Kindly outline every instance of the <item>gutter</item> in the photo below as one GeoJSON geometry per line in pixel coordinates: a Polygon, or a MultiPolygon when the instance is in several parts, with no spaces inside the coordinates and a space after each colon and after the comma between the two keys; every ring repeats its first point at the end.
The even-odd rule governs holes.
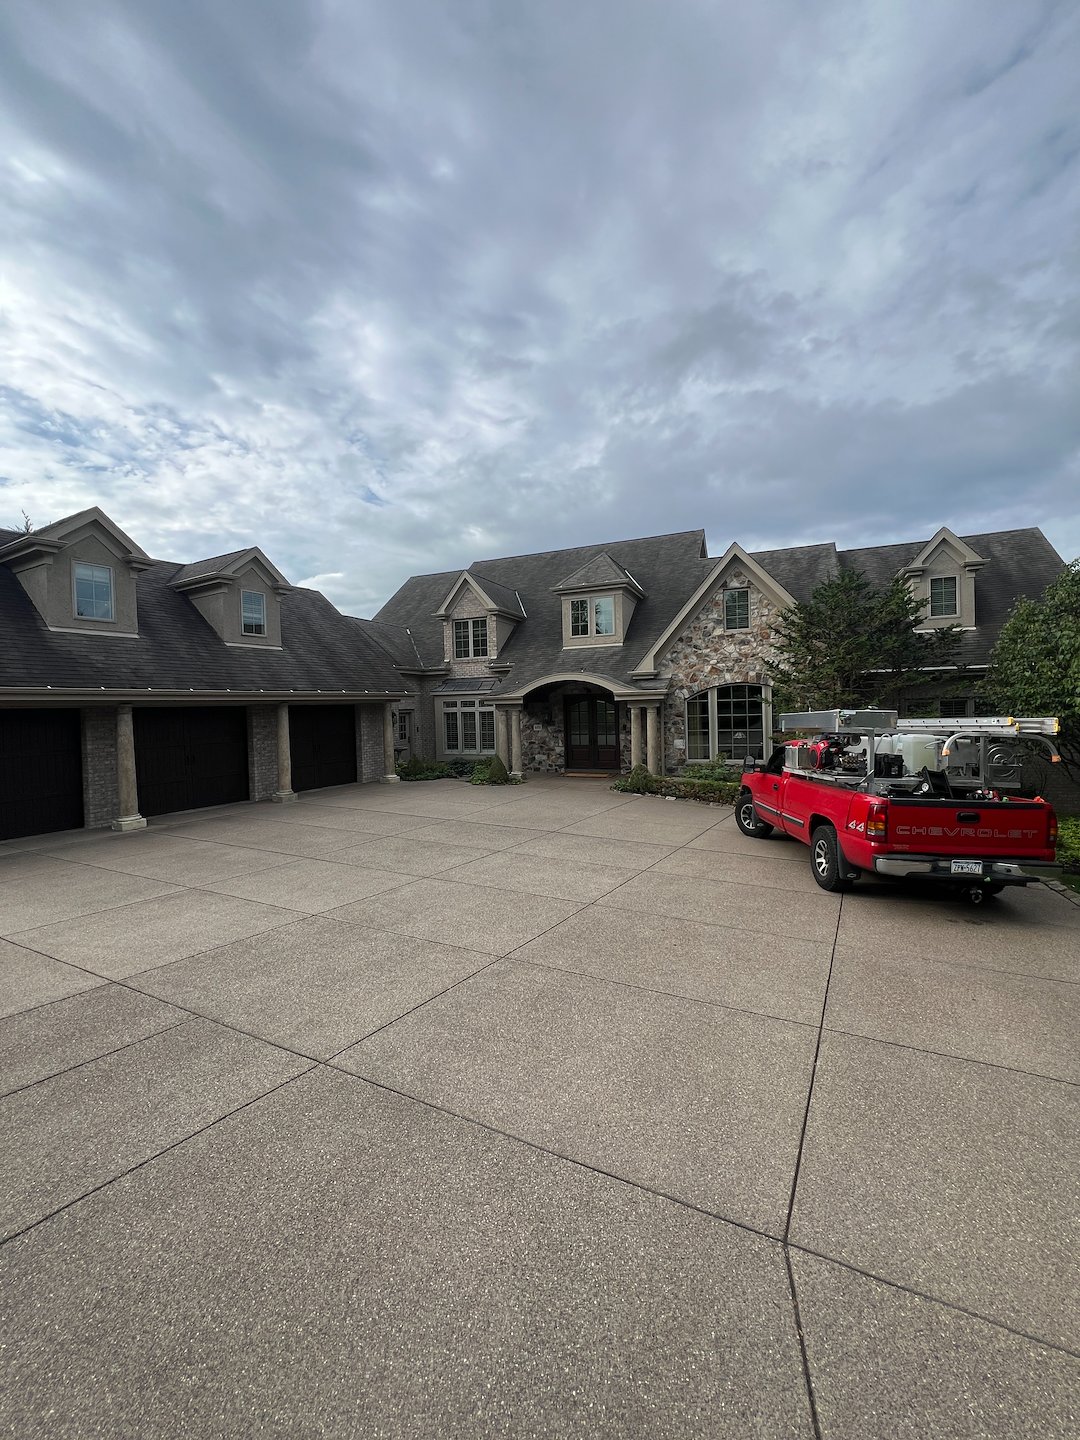
{"type": "Polygon", "coordinates": [[[349,690],[210,690],[153,688],[115,689],[100,687],[96,689],[45,686],[41,687],[0,687],[0,705],[10,701],[17,705],[39,704],[44,701],[58,704],[97,705],[118,703],[231,704],[276,703],[382,703],[402,700],[412,693],[406,690],[353,691],[349,690]]]}

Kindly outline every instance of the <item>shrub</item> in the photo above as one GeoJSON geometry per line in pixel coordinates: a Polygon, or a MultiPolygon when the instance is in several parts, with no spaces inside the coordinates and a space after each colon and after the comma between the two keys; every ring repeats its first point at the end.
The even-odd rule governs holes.
{"type": "Polygon", "coordinates": [[[417,781],[450,778],[453,773],[449,765],[424,759],[419,756],[412,756],[408,761],[399,763],[395,768],[400,779],[404,781],[417,781]]]}
{"type": "Polygon", "coordinates": [[[651,774],[643,765],[638,765],[627,775],[613,782],[611,788],[624,793],[649,794],[658,794],[666,797],[697,800],[702,802],[732,805],[737,797],[740,789],[739,781],[734,779],[689,779],[685,777],[659,777],[651,774]]]}
{"type": "Polygon", "coordinates": [[[1080,873],[1080,818],[1074,817],[1059,818],[1059,832],[1057,848],[1057,859],[1069,873],[1080,873]]]}
{"type": "Polygon", "coordinates": [[[611,789],[623,792],[644,794],[651,793],[655,779],[643,764],[639,764],[632,769],[628,775],[621,777],[612,783],[611,789]]]}
{"type": "Polygon", "coordinates": [[[502,785],[512,783],[511,778],[502,759],[496,755],[485,761],[479,762],[474,768],[471,780],[472,784],[502,785]]]}

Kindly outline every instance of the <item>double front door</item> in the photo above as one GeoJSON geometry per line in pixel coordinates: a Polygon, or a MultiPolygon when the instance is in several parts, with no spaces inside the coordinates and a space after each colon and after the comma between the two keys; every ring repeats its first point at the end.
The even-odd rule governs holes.
{"type": "Polygon", "coordinates": [[[567,769],[619,770],[620,766],[620,753],[617,706],[614,701],[592,696],[567,699],[565,709],[565,764],[567,769]]]}

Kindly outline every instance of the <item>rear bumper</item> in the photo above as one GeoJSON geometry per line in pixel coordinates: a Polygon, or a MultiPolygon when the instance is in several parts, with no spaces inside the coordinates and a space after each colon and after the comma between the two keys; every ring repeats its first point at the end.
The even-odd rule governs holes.
{"type": "Polygon", "coordinates": [[[1024,872],[1036,868],[1051,868],[1054,862],[1038,860],[999,860],[981,859],[982,872],[954,873],[951,868],[953,859],[961,860],[969,857],[951,857],[945,858],[916,855],[890,855],[874,857],[874,871],[879,874],[900,877],[918,877],[978,885],[980,880],[1005,885],[1026,885],[1036,878],[1024,872]]]}

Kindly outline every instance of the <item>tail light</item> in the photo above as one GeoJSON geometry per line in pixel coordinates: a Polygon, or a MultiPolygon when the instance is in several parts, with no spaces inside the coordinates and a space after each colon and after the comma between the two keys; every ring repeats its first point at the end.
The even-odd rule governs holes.
{"type": "Polygon", "coordinates": [[[865,827],[865,832],[868,838],[884,839],[887,832],[887,807],[880,804],[871,806],[868,812],[865,827]]]}
{"type": "Polygon", "coordinates": [[[1058,835],[1058,821],[1055,813],[1051,811],[1048,818],[1048,841],[1051,846],[1056,846],[1058,835]]]}

